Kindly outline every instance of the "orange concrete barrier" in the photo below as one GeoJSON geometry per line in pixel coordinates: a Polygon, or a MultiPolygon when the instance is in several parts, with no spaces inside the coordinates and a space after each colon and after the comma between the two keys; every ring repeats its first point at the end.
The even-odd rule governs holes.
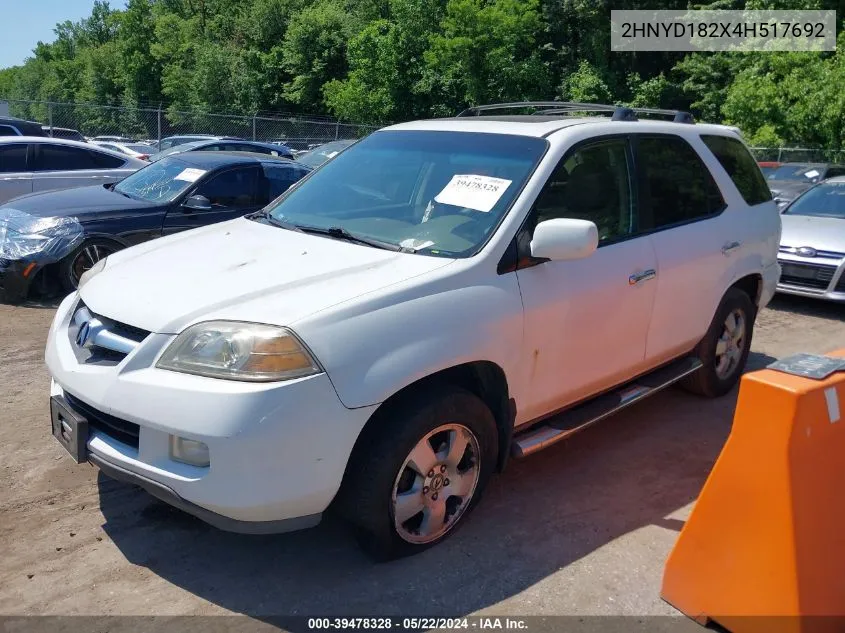
{"type": "MultiPolygon", "coordinates": [[[[734,633],[790,633],[845,632],[845,417],[845,371],[834,372],[824,379],[813,379],[769,369],[743,375],[731,433],[667,562],[663,579],[662,598],[688,616],[701,622],[712,621],[734,633]]],[[[845,349],[829,356],[845,359],[845,349]]]]}

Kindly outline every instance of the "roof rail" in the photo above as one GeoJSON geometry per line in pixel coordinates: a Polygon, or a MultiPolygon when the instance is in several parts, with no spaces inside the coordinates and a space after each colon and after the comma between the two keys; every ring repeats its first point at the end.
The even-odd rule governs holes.
{"type": "Polygon", "coordinates": [[[580,112],[612,112],[611,121],[638,121],[637,114],[672,116],[672,122],[694,124],[694,119],[691,113],[685,111],[648,108],[635,108],[606,104],[554,101],[523,101],[480,105],[468,108],[459,113],[458,117],[480,116],[482,112],[497,110],[535,108],[533,115],[541,116],[558,115],[580,112]]]}

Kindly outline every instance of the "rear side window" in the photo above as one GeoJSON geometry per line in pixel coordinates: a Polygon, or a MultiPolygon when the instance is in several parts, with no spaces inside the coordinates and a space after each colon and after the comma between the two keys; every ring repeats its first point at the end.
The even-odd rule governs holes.
{"type": "Polygon", "coordinates": [[[640,200],[640,213],[641,227],[646,230],[664,228],[704,218],[721,212],[726,206],[716,183],[706,166],[692,147],[683,138],[671,136],[638,137],[636,141],[640,200]]]}
{"type": "Polygon", "coordinates": [[[100,168],[119,168],[125,165],[126,161],[120,157],[116,157],[111,155],[93,150],[89,150],[89,151],[96,166],[100,168]]]}
{"type": "Polygon", "coordinates": [[[16,129],[10,126],[6,125],[0,125],[0,136],[17,136],[19,135],[16,129]]]}
{"type": "Polygon", "coordinates": [[[0,145],[0,173],[9,173],[26,171],[26,166],[27,144],[8,144],[0,145]]]}
{"type": "Polygon", "coordinates": [[[268,186],[267,195],[262,198],[262,204],[274,200],[287,190],[293,184],[303,177],[306,172],[297,168],[290,166],[278,167],[265,165],[263,169],[268,186]]]}
{"type": "Polygon", "coordinates": [[[745,201],[749,205],[755,205],[772,199],[771,193],[759,168],[753,158],[745,147],[739,140],[729,137],[714,135],[702,135],[702,140],[718,160],[730,177],[745,201]]]}

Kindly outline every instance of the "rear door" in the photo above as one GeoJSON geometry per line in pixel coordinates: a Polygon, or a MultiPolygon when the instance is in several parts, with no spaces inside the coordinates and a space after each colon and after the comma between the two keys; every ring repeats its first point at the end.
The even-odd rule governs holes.
{"type": "Polygon", "coordinates": [[[35,152],[33,168],[33,188],[35,192],[84,186],[100,184],[111,184],[119,181],[133,170],[119,169],[125,165],[126,160],[94,149],[47,143],[38,143],[33,145],[35,152]]]}
{"type": "Polygon", "coordinates": [[[0,144],[0,203],[21,195],[33,192],[32,172],[28,171],[27,154],[30,146],[26,143],[0,144]]]}
{"type": "Polygon", "coordinates": [[[650,366],[668,360],[691,350],[706,332],[724,290],[724,278],[729,266],[729,258],[722,249],[732,246],[728,242],[737,242],[735,249],[740,248],[741,238],[734,236],[730,218],[724,213],[727,206],[719,188],[703,161],[687,140],[677,135],[636,135],[632,137],[638,174],[638,189],[642,227],[651,233],[657,259],[655,303],[646,346],[646,358],[650,366]]]}
{"type": "Polygon", "coordinates": [[[212,206],[211,210],[203,211],[175,206],[168,212],[164,225],[164,234],[181,231],[236,218],[261,208],[267,202],[261,203],[265,197],[260,193],[259,165],[253,165],[234,167],[208,176],[187,193],[186,198],[194,195],[203,196],[209,200],[212,206]]]}

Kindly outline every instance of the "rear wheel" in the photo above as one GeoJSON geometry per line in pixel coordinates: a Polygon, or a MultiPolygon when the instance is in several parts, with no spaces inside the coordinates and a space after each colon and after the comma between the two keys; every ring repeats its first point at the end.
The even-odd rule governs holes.
{"type": "Polygon", "coordinates": [[[696,350],[703,364],[702,368],[682,381],[680,385],[692,392],[709,397],[717,397],[728,393],[738,382],[745,367],[750,348],[756,314],[756,306],[745,292],[736,288],[730,288],[725,294],[708,331],[696,350]]]}
{"type": "Polygon", "coordinates": [[[65,290],[71,292],[77,288],[82,275],[99,261],[118,250],[115,243],[105,240],[88,240],[60,262],[60,280],[65,290]]]}
{"type": "Polygon", "coordinates": [[[478,397],[462,389],[447,388],[420,394],[386,411],[372,429],[367,429],[356,447],[339,498],[339,509],[346,519],[356,527],[362,545],[376,560],[386,560],[419,552],[444,540],[464,519],[478,500],[494,469],[497,453],[497,430],[492,413],[478,397]]]}

